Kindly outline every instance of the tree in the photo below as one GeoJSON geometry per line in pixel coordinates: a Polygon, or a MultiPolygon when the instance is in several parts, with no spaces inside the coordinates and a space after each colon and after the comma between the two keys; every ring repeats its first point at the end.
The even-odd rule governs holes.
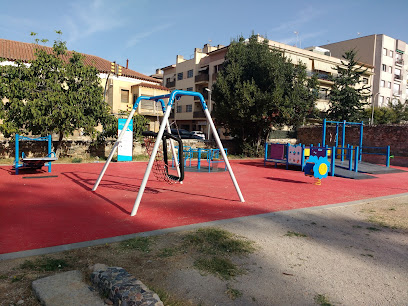
{"type": "MultiPolygon", "coordinates": [[[[398,99],[394,99],[389,102],[387,107],[380,107],[374,108],[374,112],[373,115],[375,124],[399,124],[408,122],[408,100],[403,103],[398,99]]],[[[362,114],[362,118],[367,122],[371,119],[372,113],[372,108],[365,108],[362,114]]]]}
{"type": "Polygon", "coordinates": [[[235,140],[242,153],[259,155],[262,143],[268,135],[272,127],[278,128],[284,125],[291,126],[297,126],[301,124],[306,116],[313,111],[316,99],[317,77],[308,78],[306,74],[306,67],[298,62],[295,66],[277,50],[270,49],[266,40],[259,41],[259,36],[253,34],[246,42],[243,37],[231,43],[228,49],[223,66],[212,89],[212,97],[215,102],[214,111],[216,122],[222,125],[235,140]]]}
{"type": "MultiPolygon", "coordinates": [[[[95,128],[99,125],[105,126],[111,124],[115,119],[110,113],[109,107],[103,100],[103,93],[97,69],[83,64],[82,57],[79,53],[73,52],[71,56],[67,55],[66,43],[59,40],[55,40],[51,53],[49,49],[38,46],[35,53],[36,58],[27,64],[17,61],[15,66],[0,66],[0,99],[8,99],[2,106],[0,114],[3,121],[0,130],[7,137],[16,132],[23,133],[30,132],[35,135],[45,135],[53,133],[58,133],[59,137],[55,152],[59,147],[61,142],[65,136],[71,135],[76,130],[82,129],[85,135],[95,136],[98,132],[95,128]]],[[[58,30],[56,34],[62,34],[58,30]]]]}
{"type": "MultiPolygon", "coordinates": [[[[143,141],[142,132],[146,130],[146,126],[149,124],[149,120],[145,116],[137,114],[134,114],[133,118],[133,141],[143,141]]],[[[118,134],[118,120],[114,120],[105,126],[103,132],[98,135],[98,141],[103,142],[108,138],[117,138],[118,134]]],[[[121,110],[119,113],[119,118],[125,118],[127,119],[131,112],[121,110]]]]}
{"type": "Polygon", "coordinates": [[[367,99],[371,96],[370,86],[362,84],[362,76],[368,70],[363,68],[363,65],[359,64],[356,59],[356,53],[353,49],[345,52],[341,61],[341,65],[337,65],[335,69],[337,72],[337,76],[331,76],[330,80],[334,82],[329,94],[330,104],[328,112],[328,118],[332,120],[341,121],[345,120],[351,122],[360,120],[360,115],[364,107],[367,103],[367,99]]]}

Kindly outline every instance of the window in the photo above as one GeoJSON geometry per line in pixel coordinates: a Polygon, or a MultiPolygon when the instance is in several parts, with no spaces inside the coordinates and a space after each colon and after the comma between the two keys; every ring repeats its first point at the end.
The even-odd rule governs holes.
{"type": "Polygon", "coordinates": [[[384,64],[382,64],[382,71],[386,71],[385,72],[387,71],[387,66],[384,64]]]}
{"type": "Polygon", "coordinates": [[[187,91],[193,91],[193,87],[189,87],[188,86],[187,91]]]}
{"type": "Polygon", "coordinates": [[[401,69],[395,69],[395,79],[398,80],[402,80],[401,69]]]}
{"type": "Polygon", "coordinates": [[[388,82],[387,87],[390,88],[391,88],[391,82],[388,82]]]}
{"type": "Polygon", "coordinates": [[[380,85],[381,87],[385,87],[385,81],[383,80],[381,80],[380,85]]]}
{"type": "Polygon", "coordinates": [[[127,90],[121,89],[121,103],[128,103],[129,101],[129,90],[127,90]]]}
{"type": "Polygon", "coordinates": [[[179,73],[177,75],[177,80],[182,80],[183,78],[183,72],[179,73]]]}
{"type": "Polygon", "coordinates": [[[387,54],[387,49],[385,48],[383,48],[383,55],[386,56],[387,54]]]}
{"type": "Polygon", "coordinates": [[[400,84],[396,83],[394,83],[393,88],[393,94],[395,95],[399,95],[401,94],[400,89],[400,84]]]}
{"type": "Polygon", "coordinates": [[[187,73],[187,78],[192,78],[193,76],[193,70],[188,70],[187,73]]]}
{"type": "Polygon", "coordinates": [[[178,113],[181,113],[182,111],[182,106],[178,105],[176,109],[177,114],[178,113]]]}
{"type": "Polygon", "coordinates": [[[192,112],[192,104],[188,104],[190,105],[186,105],[186,112],[192,112]]]}
{"type": "Polygon", "coordinates": [[[393,51],[391,49],[389,52],[389,56],[392,57],[393,57],[393,51]]]}
{"type": "Polygon", "coordinates": [[[368,78],[363,77],[362,81],[364,85],[365,84],[368,84],[368,78]]]}
{"type": "Polygon", "coordinates": [[[391,73],[392,73],[392,66],[389,66],[388,72],[391,73]]]}
{"type": "Polygon", "coordinates": [[[402,59],[403,55],[401,53],[397,52],[396,52],[396,63],[401,65],[402,63],[403,65],[403,57],[402,59]]]}
{"type": "Polygon", "coordinates": [[[378,106],[382,107],[381,106],[383,105],[384,101],[384,96],[379,96],[378,106]]]}

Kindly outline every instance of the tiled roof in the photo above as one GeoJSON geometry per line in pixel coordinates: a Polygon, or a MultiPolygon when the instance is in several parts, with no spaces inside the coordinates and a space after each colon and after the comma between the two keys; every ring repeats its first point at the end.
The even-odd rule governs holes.
{"type": "MultiPolygon", "coordinates": [[[[0,39],[0,57],[10,61],[19,60],[26,62],[36,59],[34,54],[36,49],[39,48],[43,49],[51,53],[53,48],[34,44],[15,41],[3,39],[0,39]]],[[[80,53],[84,56],[84,63],[87,65],[91,65],[95,67],[99,72],[104,73],[108,73],[111,68],[111,62],[97,56],[80,53]]],[[[123,68],[122,69],[122,75],[128,77],[135,78],[156,83],[160,83],[160,81],[151,77],[145,75],[130,69],[123,68]]],[[[73,51],[67,51],[67,55],[64,56],[65,60],[69,58],[73,51]]]]}
{"type": "Polygon", "coordinates": [[[168,88],[160,85],[158,85],[147,83],[141,82],[143,83],[136,84],[133,86],[139,86],[148,88],[157,89],[161,90],[170,91],[168,88]]]}

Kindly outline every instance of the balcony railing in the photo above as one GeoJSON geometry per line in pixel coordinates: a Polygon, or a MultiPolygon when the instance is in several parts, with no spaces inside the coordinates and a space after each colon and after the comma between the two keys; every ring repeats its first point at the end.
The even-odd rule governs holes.
{"type": "Polygon", "coordinates": [[[395,74],[394,77],[396,80],[402,80],[403,79],[402,75],[399,75],[395,74]]]}
{"type": "Polygon", "coordinates": [[[209,80],[209,74],[198,74],[200,75],[196,75],[195,78],[195,82],[197,83],[204,82],[208,82],[209,80]]]}
{"type": "Polygon", "coordinates": [[[400,59],[396,59],[395,63],[399,65],[403,65],[404,64],[404,60],[402,58],[400,59]]]}
{"type": "Polygon", "coordinates": [[[166,83],[166,87],[169,88],[175,87],[175,85],[176,81],[174,80],[172,81],[167,81],[166,83]]]}
{"type": "MultiPolygon", "coordinates": [[[[208,93],[209,92],[206,91],[202,92],[202,94],[205,100],[209,99],[208,98],[208,93]]],[[[195,96],[194,97],[194,101],[200,101],[199,97],[195,96]]]]}
{"type": "Polygon", "coordinates": [[[321,100],[329,100],[328,94],[326,93],[319,92],[318,95],[318,99],[321,100]]]}
{"type": "Polygon", "coordinates": [[[206,118],[204,111],[196,111],[194,112],[193,113],[193,118],[197,119],[200,118],[206,118]]]}
{"type": "Polygon", "coordinates": [[[401,90],[393,90],[393,95],[399,96],[403,93],[402,92],[401,90]]]}
{"type": "Polygon", "coordinates": [[[315,71],[307,70],[307,76],[309,76],[316,75],[318,79],[329,81],[330,81],[329,78],[331,76],[335,77],[338,75],[335,73],[332,74],[328,73],[324,73],[317,71],[315,71]]]}

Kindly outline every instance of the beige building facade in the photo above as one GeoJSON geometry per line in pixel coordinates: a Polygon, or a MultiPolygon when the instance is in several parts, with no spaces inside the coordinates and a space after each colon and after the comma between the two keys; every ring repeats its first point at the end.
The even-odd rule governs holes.
{"type": "Polygon", "coordinates": [[[374,70],[372,93],[373,98],[372,101],[373,105],[377,107],[388,106],[389,102],[394,103],[398,100],[405,102],[408,97],[408,76],[407,72],[408,66],[408,58],[407,54],[408,50],[406,42],[388,36],[383,34],[376,34],[367,36],[329,44],[321,46],[331,51],[332,56],[341,57],[344,52],[353,49],[357,52],[357,56],[360,61],[367,63],[375,67],[374,70]]]}
{"type": "MultiPolygon", "coordinates": [[[[222,69],[222,67],[228,47],[220,45],[216,46],[211,46],[207,44],[201,49],[195,47],[194,54],[191,59],[184,59],[182,55],[177,55],[175,64],[170,65],[161,69],[163,72],[163,85],[172,90],[176,89],[185,90],[190,90],[202,93],[207,103],[209,109],[211,110],[214,102],[210,100],[212,84],[216,81],[218,72],[222,69]]],[[[279,50],[286,57],[296,64],[300,62],[305,65],[309,76],[316,74],[318,78],[320,87],[316,107],[325,112],[329,105],[328,92],[333,84],[328,77],[336,73],[335,67],[341,64],[341,59],[331,56],[329,50],[318,47],[314,47],[303,49],[270,40],[268,41],[269,47],[279,50]]],[[[183,97],[176,104],[172,120],[176,120],[179,127],[189,130],[200,130],[207,133],[207,123],[198,98],[187,97],[183,97]]],[[[373,66],[365,64],[366,71],[362,80],[365,84],[372,85],[373,66]]],[[[258,40],[264,40],[260,36],[258,40]]]]}

